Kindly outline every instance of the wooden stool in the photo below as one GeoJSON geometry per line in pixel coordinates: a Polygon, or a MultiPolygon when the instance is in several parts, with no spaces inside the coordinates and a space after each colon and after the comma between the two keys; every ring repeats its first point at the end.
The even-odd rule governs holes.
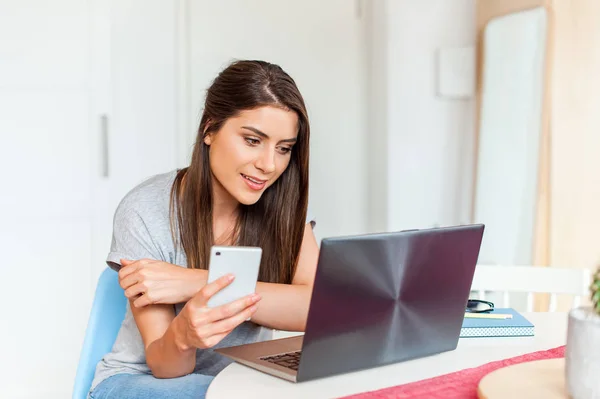
{"type": "Polygon", "coordinates": [[[566,391],[565,376],[565,358],[551,359],[527,362],[505,367],[492,372],[482,378],[478,386],[478,397],[481,399],[502,399],[506,398],[515,399],[525,398],[530,399],[540,398],[547,399],[564,399],[569,397],[566,391]]]}

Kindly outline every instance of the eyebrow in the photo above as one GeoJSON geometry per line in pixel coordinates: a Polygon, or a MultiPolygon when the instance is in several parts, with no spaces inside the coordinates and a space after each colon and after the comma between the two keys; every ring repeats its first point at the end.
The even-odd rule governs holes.
{"type": "MultiPolygon", "coordinates": [[[[265,133],[255,128],[248,126],[242,126],[243,129],[245,129],[249,130],[262,137],[266,139],[269,139],[269,136],[265,133]]],[[[280,141],[280,142],[293,143],[297,142],[297,138],[292,138],[290,139],[285,139],[280,141]]]]}

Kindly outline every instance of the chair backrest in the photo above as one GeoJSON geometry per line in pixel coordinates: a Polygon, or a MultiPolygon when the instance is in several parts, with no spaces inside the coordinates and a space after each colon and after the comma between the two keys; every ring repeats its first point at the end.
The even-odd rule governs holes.
{"type": "Polygon", "coordinates": [[[486,291],[503,292],[503,307],[510,307],[510,293],[527,293],[527,311],[533,311],[533,301],[535,293],[550,293],[549,311],[555,311],[557,306],[557,294],[568,294],[574,296],[572,306],[577,306],[581,303],[581,299],[589,294],[592,272],[588,269],[563,268],[553,267],[531,266],[495,265],[477,265],[471,289],[478,292],[479,299],[485,299],[486,291]]]}
{"type": "Polygon", "coordinates": [[[118,282],[118,274],[107,267],[101,275],[98,282],[81,352],[73,392],[73,399],[85,399],[91,386],[97,364],[106,353],[110,352],[125,315],[126,305],[126,298],[123,291],[118,282]]]}

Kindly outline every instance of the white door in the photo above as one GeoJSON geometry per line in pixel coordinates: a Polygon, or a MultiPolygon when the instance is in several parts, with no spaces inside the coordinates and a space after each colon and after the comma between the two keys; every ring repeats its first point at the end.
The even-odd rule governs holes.
{"type": "Polygon", "coordinates": [[[94,281],[106,266],[105,261],[110,245],[114,212],[119,202],[127,192],[150,176],[171,171],[177,167],[177,94],[178,40],[176,22],[177,2],[157,0],[119,0],[111,1],[95,0],[95,41],[93,127],[96,142],[95,155],[99,160],[95,165],[97,178],[94,185],[93,244],[93,277],[94,281]]]}
{"type": "Polygon", "coordinates": [[[366,227],[367,158],[366,143],[366,76],[365,19],[361,14],[359,1],[337,0],[280,1],[276,0],[227,0],[221,1],[191,0],[188,9],[190,65],[188,72],[191,103],[184,145],[191,152],[206,90],[219,71],[234,59],[261,59],[278,64],[294,78],[305,99],[311,122],[311,210],[319,217],[317,237],[362,232],[366,227]]]}
{"type": "Polygon", "coordinates": [[[0,335],[0,354],[5,361],[0,364],[0,398],[63,398],[71,395],[78,360],[97,276],[105,266],[104,259],[109,249],[113,214],[118,202],[127,191],[145,178],[174,168],[176,152],[175,96],[177,92],[176,82],[175,3],[159,1],[60,0],[49,2],[38,0],[0,0],[0,221],[0,248],[2,252],[0,271],[0,299],[3,320],[0,335]],[[100,125],[104,118],[106,130],[100,125]]]}
{"type": "Polygon", "coordinates": [[[0,278],[1,329],[0,334],[0,398],[64,398],[71,394],[76,365],[91,298],[90,283],[90,135],[89,131],[88,18],[87,2],[82,0],[24,0],[20,1],[0,0],[0,248],[2,255],[0,278]]]}

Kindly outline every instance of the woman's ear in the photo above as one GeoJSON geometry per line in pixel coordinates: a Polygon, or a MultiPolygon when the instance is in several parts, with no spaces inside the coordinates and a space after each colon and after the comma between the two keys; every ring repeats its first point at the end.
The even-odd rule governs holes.
{"type": "Polygon", "coordinates": [[[207,131],[209,130],[211,123],[212,122],[208,121],[205,126],[203,133],[203,142],[208,146],[210,146],[212,142],[212,134],[207,131]]]}

